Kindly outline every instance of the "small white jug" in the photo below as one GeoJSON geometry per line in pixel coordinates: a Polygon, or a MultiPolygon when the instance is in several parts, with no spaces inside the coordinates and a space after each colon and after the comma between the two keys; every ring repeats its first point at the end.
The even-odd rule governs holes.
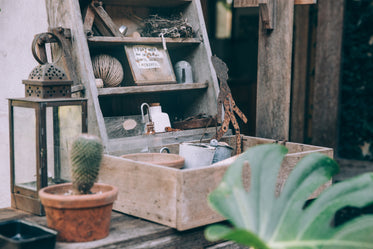
{"type": "Polygon", "coordinates": [[[169,117],[167,113],[162,112],[162,107],[161,109],[160,103],[151,103],[149,106],[149,114],[145,116],[154,123],[154,129],[155,133],[165,132],[165,128],[167,127],[171,127],[170,121],[169,117]],[[150,115],[150,119],[146,116],[150,115]]]}

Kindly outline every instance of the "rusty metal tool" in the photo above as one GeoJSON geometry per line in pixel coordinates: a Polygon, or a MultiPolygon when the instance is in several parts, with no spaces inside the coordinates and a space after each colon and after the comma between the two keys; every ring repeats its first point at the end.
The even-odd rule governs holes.
{"type": "Polygon", "coordinates": [[[224,119],[221,127],[217,132],[215,137],[218,141],[228,130],[229,124],[232,123],[235,132],[236,140],[236,154],[241,154],[241,139],[240,130],[235,114],[241,118],[245,124],[247,123],[247,119],[243,112],[238,108],[232,96],[231,91],[227,83],[228,77],[228,68],[224,62],[216,56],[212,56],[211,59],[218,77],[220,85],[220,89],[217,101],[218,108],[217,119],[220,124],[221,122],[222,112],[222,108],[224,108],[224,119]]]}

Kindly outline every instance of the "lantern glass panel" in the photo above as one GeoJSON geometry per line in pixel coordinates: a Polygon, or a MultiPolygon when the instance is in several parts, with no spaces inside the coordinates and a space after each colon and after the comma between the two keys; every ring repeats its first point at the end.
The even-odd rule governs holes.
{"type": "Polygon", "coordinates": [[[47,147],[48,155],[47,153],[48,176],[48,185],[51,185],[60,183],[70,181],[70,168],[69,153],[73,139],[82,132],[82,107],[79,105],[67,105],[69,106],[48,107],[46,112],[47,130],[47,147]]]}
{"type": "Polygon", "coordinates": [[[14,154],[16,155],[14,159],[15,184],[31,190],[36,190],[37,188],[36,155],[37,155],[35,142],[36,136],[36,120],[35,109],[15,106],[13,107],[14,143],[14,154]]]}

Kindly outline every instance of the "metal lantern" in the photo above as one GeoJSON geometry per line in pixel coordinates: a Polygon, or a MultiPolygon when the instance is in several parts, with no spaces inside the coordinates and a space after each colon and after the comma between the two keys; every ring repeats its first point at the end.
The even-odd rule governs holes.
{"type": "MultiPolygon", "coordinates": [[[[87,100],[82,98],[71,98],[71,83],[63,69],[51,63],[45,63],[34,68],[27,80],[23,80],[25,87],[25,98],[9,98],[10,153],[11,187],[12,207],[40,215],[44,215],[44,211],[38,197],[38,191],[45,186],[70,181],[70,174],[68,153],[73,139],[76,135],[87,131],[87,100]]],[[[51,33],[44,33],[34,37],[33,52],[35,57],[34,49],[35,41],[39,41],[46,36],[50,38],[59,39],[51,33]]]]}

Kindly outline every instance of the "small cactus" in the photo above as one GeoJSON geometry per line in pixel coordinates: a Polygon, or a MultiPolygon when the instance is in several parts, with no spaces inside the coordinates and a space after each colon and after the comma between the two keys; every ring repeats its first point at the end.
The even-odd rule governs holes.
{"type": "Polygon", "coordinates": [[[70,152],[71,168],[71,174],[74,194],[89,194],[92,187],[97,178],[99,171],[103,153],[103,146],[100,139],[96,136],[87,134],[80,134],[73,142],[72,147],[70,152]]]}

